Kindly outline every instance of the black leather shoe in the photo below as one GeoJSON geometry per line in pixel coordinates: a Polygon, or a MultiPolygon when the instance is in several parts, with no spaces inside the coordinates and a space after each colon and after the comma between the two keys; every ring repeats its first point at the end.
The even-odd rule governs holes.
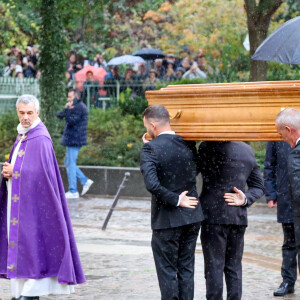
{"type": "Polygon", "coordinates": [[[22,296],[18,299],[21,300],[39,300],[39,296],[29,297],[26,296],[22,296]]]}
{"type": "Polygon", "coordinates": [[[294,293],[294,285],[290,285],[286,282],[282,282],[278,289],[275,291],[274,292],[274,296],[283,296],[290,293],[294,293]]]}

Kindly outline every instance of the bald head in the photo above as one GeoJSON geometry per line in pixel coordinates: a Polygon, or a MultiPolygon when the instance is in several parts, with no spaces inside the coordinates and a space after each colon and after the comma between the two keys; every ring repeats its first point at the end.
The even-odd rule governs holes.
{"type": "Polygon", "coordinates": [[[295,147],[297,141],[300,137],[300,113],[297,109],[291,108],[287,108],[282,111],[277,115],[275,123],[276,129],[278,133],[282,136],[283,140],[290,144],[291,147],[295,147]]]}

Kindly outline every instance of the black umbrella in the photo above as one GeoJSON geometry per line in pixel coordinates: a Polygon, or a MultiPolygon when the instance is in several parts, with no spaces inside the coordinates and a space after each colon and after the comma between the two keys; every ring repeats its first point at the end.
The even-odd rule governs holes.
{"type": "Polygon", "coordinates": [[[165,56],[162,52],[161,50],[152,48],[143,48],[133,53],[134,56],[139,56],[146,60],[151,60],[159,58],[164,58],[165,56]]]}
{"type": "Polygon", "coordinates": [[[300,64],[300,16],[299,16],[286,22],[278,28],[262,42],[262,43],[257,49],[255,53],[251,58],[255,60],[273,61],[291,64],[300,64]]]}

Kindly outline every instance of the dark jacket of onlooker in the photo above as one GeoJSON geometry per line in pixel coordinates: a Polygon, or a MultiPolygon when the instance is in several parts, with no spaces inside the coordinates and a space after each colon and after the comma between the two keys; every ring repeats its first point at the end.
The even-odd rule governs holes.
{"type": "Polygon", "coordinates": [[[79,99],[75,98],[73,102],[74,108],[66,108],[61,111],[57,113],[57,117],[61,119],[65,118],[65,122],[66,122],[64,131],[61,143],[63,146],[74,147],[79,147],[87,144],[87,133],[88,115],[88,111],[86,105],[79,99]]]}
{"type": "Polygon", "coordinates": [[[288,156],[292,148],[285,142],[268,142],[267,144],[265,161],[264,166],[264,175],[265,193],[267,202],[271,200],[277,200],[277,221],[280,223],[293,223],[293,215],[291,202],[289,193],[288,176],[288,156]]]}
{"type": "Polygon", "coordinates": [[[32,66],[28,65],[25,67],[24,65],[23,69],[23,73],[24,77],[29,78],[34,78],[36,75],[36,68],[35,70],[32,66]]]}
{"type": "Polygon", "coordinates": [[[92,80],[94,81],[86,80],[83,85],[84,89],[82,97],[83,100],[82,100],[87,106],[88,102],[88,98],[89,100],[89,104],[94,103],[98,100],[99,95],[98,93],[100,89],[100,86],[98,81],[96,80],[92,80]]]}
{"type": "Polygon", "coordinates": [[[104,90],[108,91],[107,92],[108,96],[115,98],[116,98],[117,94],[117,82],[121,83],[120,82],[123,78],[123,77],[119,75],[117,66],[116,68],[115,66],[110,73],[109,71],[105,76],[104,86],[104,90]]]}

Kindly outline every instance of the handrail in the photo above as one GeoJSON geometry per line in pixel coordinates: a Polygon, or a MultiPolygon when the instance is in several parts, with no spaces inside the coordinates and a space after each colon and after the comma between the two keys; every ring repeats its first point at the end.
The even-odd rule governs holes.
{"type": "MultiPolygon", "coordinates": [[[[101,85],[95,84],[89,84],[85,91],[82,82],[74,81],[67,84],[75,89],[79,82],[80,83],[83,99],[89,110],[93,103],[96,107],[98,106],[103,108],[104,111],[107,107],[107,104],[114,99],[119,103],[121,93],[129,89],[132,91],[132,96],[144,96],[147,89],[145,85],[145,80],[135,80],[131,82],[119,81],[109,84],[105,83],[101,85]],[[91,89],[97,89],[96,93],[91,89]]],[[[39,80],[35,78],[25,78],[21,79],[9,77],[0,77],[0,111],[3,112],[8,108],[14,108],[15,103],[12,103],[15,98],[25,93],[35,95],[38,99],[40,94],[39,80]]],[[[164,84],[164,81],[160,82],[164,84]]]]}

